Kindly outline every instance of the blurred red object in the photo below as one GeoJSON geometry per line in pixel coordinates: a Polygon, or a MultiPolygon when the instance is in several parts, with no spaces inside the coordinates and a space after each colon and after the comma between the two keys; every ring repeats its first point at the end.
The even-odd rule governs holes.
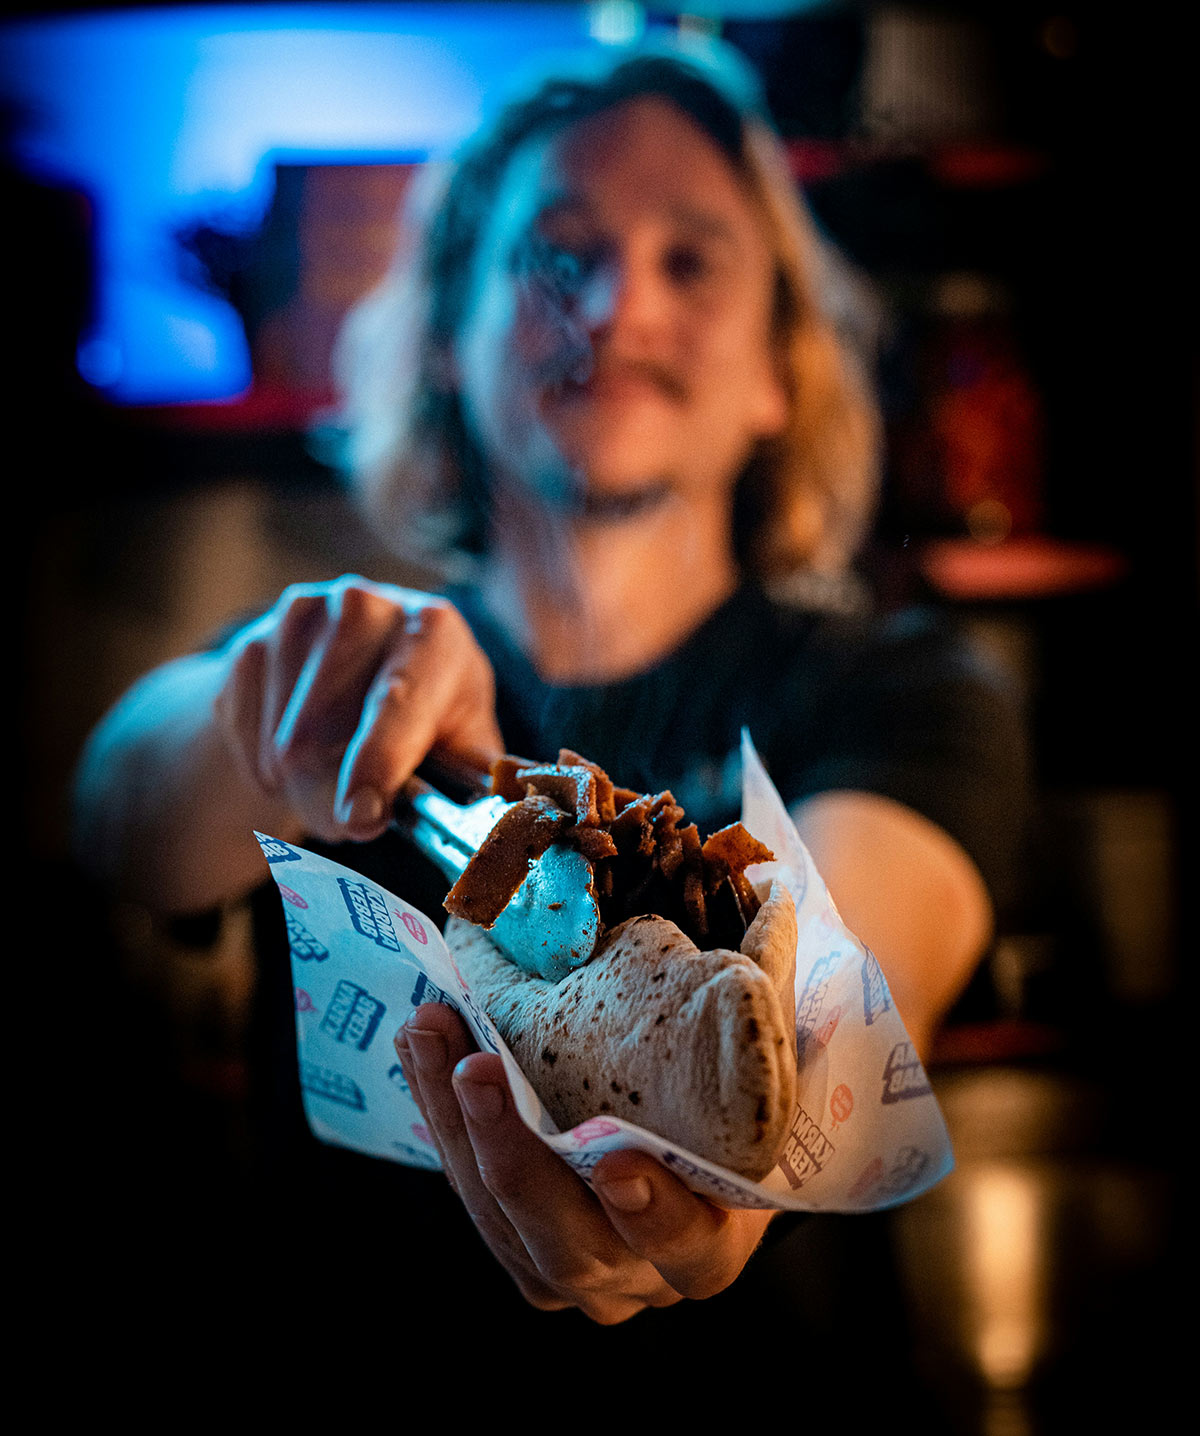
{"type": "Polygon", "coordinates": [[[1103,587],[1123,577],[1128,565],[1121,554],[1104,546],[1067,543],[1043,536],[1027,535],[992,544],[967,539],[933,541],[925,547],[920,565],[927,581],[948,598],[983,601],[1053,596],[1103,587]]]}

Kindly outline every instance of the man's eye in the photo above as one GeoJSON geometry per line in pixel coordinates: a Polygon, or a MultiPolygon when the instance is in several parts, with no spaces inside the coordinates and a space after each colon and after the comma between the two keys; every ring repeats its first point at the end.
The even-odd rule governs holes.
{"type": "Polygon", "coordinates": [[[517,255],[516,270],[526,282],[537,284],[551,291],[556,296],[566,298],[576,294],[586,279],[588,268],[588,256],[570,248],[553,243],[537,235],[522,245],[517,255]]]}
{"type": "Polygon", "coordinates": [[[680,245],[669,248],[664,258],[664,270],[674,282],[683,286],[693,285],[707,280],[713,272],[713,265],[705,252],[695,246],[687,245],[680,245]]]}
{"type": "Polygon", "coordinates": [[[554,246],[548,246],[545,264],[545,275],[555,287],[568,294],[577,290],[584,277],[585,264],[582,256],[571,251],[554,246]]]}

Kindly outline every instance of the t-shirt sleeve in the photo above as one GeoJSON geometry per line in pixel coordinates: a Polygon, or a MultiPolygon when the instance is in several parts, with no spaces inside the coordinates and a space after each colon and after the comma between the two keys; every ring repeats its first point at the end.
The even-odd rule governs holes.
{"type": "Polygon", "coordinates": [[[913,612],[895,618],[849,659],[842,659],[815,723],[817,741],[794,775],[788,795],[791,802],[826,791],[852,789],[877,793],[905,804],[936,823],[959,842],[978,867],[1001,913],[1019,899],[1022,852],[1029,809],[1029,763],[1023,717],[1014,684],[955,626],[941,615],[913,612]]]}

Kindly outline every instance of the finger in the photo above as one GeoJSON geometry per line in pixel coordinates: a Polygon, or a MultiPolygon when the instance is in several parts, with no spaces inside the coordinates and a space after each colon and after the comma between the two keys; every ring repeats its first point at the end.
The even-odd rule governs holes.
{"type": "Polygon", "coordinates": [[[521,1239],[540,1278],[568,1305],[577,1306],[596,1323],[608,1325],[624,1321],[647,1306],[668,1306],[681,1300],[649,1263],[632,1253],[614,1230],[594,1196],[566,1163],[525,1126],[512,1101],[498,1057],[481,1053],[459,1064],[454,1075],[481,1177],[521,1239]]]}
{"type": "Polygon", "coordinates": [[[593,1176],[594,1188],[613,1225],[630,1249],[652,1264],[672,1289],[691,1299],[704,1299],[721,1291],[737,1277],[760,1240],[772,1213],[755,1211],[733,1212],[717,1207],[688,1190],[681,1182],[645,1153],[622,1151],[608,1154],[598,1163],[593,1176]]]}
{"type": "Polygon", "coordinates": [[[447,604],[429,604],[409,624],[408,639],[399,661],[384,668],[369,692],[359,726],[348,746],[339,782],[338,802],[341,813],[374,810],[389,811],[399,788],[433,747],[489,759],[504,751],[494,712],[494,686],[491,670],[460,615],[447,604]]]}
{"type": "Polygon", "coordinates": [[[631,1260],[627,1247],[614,1232],[599,1203],[570,1167],[526,1126],[513,1103],[498,1056],[479,1053],[459,1063],[453,1080],[480,1176],[521,1239],[542,1278],[557,1290],[566,1292],[587,1309],[590,1300],[608,1297],[619,1280],[623,1296],[640,1300],[661,1283],[647,1264],[631,1260]]]}
{"type": "Polygon", "coordinates": [[[325,595],[314,586],[295,585],[285,591],[271,613],[265,616],[260,640],[265,657],[262,685],[261,719],[258,748],[258,765],[266,780],[276,789],[283,787],[285,776],[276,739],[280,724],[308,657],[325,621],[325,595]]]}
{"type": "MultiPolygon", "coordinates": [[[[435,1004],[419,1008],[403,1029],[403,1042],[411,1067],[410,1084],[422,1110],[448,1179],[489,1248],[514,1279],[527,1300],[543,1309],[560,1309],[570,1304],[541,1280],[525,1246],[482,1179],[464,1123],[463,1114],[450,1080],[454,1067],[474,1048],[460,1018],[446,1006],[435,1004]]],[[[402,1042],[397,1042],[397,1051],[402,1053],[402,1042]]]]}
{"type": "Polygon", "coordinates": [[[392,652],[402,647],[411,615],[400,600],[402,591],[381,589],[351,576],[331,586],[326,596],[323,625],[305,658],[277,728],[274,743],[284,752],[327,748],[335,741],[344,746],[357,727],[361,709],[374,677],[392,652]]]}
{"type": "Polygon", "coordinates": [[[387,813],[382,795],[372,803],[338,804],[339,777],[349,744],[363,720],[374,680],[381,670],[404,669],[410,638],[411,614],[387,593],[356,585],[342,586],[329,596],[326,627],[307,656],[275,735],[275,751],[307,816],[337,837],[368,838],[377,836],[386,825],[387,813]]]}
{"type": "Polygon", "coordinates": [[[216,714],[235,764],[242,776],[253,788],[269,793],[273,791],[261,770],[259,759],[259,747],[262,724],[262,702],[266,657],[263,644],[244,640],[231,649],[229,671],[216,701],[216,714]]]}
{"type": "Polygon", "coordinates": [[[442,1015],[443,1009],[452,1019],[455,1015],[441,1004],[426,1004],[417,1008],[395,1036],[394,1045],[411,1093],[425,1119],[426,1129],[438,1153],[444,1173],[452,1187],[456,1189],[456,1180],[440,1141],[436,1126],[430,1119],[430,1109],[435,1087],[443,1071],[452,1070],[453,1064],[474,1049],[464,1024],[445,1020],[442,1015]]]}

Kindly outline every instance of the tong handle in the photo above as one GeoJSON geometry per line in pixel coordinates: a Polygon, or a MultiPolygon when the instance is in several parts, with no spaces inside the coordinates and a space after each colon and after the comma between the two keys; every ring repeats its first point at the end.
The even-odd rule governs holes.
{"type": "Polygon", "coordinates": [[[466,845],[457,835],[453,826],[439,820],[429,809],[448,804],[448,800],[419,779],[410,778],[398,796],[391,825],[406,837],[452,881],[457,881],[468,864],[471,854],[466,845]]]}
{"type": "Polygon", "coordinates": [[[466,757],[445,753],[430,753],[419,763],[413,779],[437,790],[450,799],[460,804],[467,804],[489,794],[491,789],[490,763],[481,755],[466,757]]]}
{"type": "MultiPolygon", "coordinates": [[[[517,892],[488,932],[492,941],[519,969],[543,979],[557,982],[591,958],[599,935],[599,913],[589,861],[574,848],[553,846],[533,864],[517,892]]],[[[453,802],[428,780],[415,774],[402,788],[396,802],[392,826],[416,845],[452,881],[457,881],[481,843],[511,803],[495,794],[464,804],[453,802]]]]}
{"type": "Polygon", "coordinates": [[[395,805],[392,826],[406,836],[452,880],[456,881],[503,811],[510,805],[499,797],[482,797],[465,804],[453,801],[426,779],[413,775],[401,789],[395,805]]]}

